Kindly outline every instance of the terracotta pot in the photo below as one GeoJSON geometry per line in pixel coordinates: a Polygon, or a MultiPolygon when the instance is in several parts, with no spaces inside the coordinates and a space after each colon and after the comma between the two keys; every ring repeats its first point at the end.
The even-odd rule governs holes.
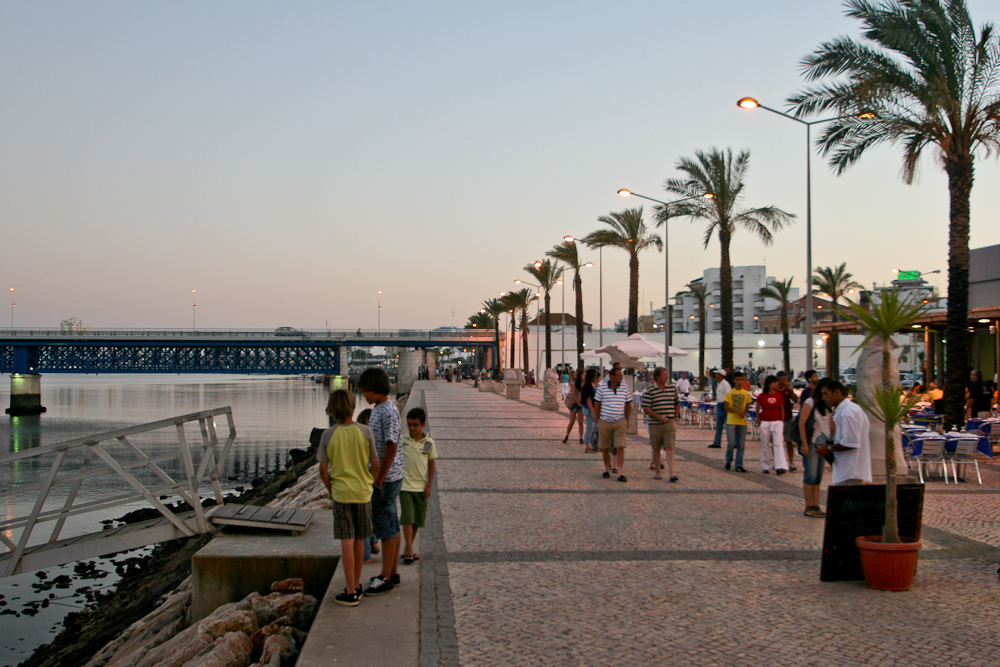
{"type": "Polygon", "coordinates": [[[867,586],[872,589],[890,591],[902,591],[909,590],[916,572],[919,551],[922,546],[921,542],[914,538],[902,537],[903,542],[898,544],[884,544],[881,536],[860,536],[855,539],[860,552],[861,562],[867,586]]]}

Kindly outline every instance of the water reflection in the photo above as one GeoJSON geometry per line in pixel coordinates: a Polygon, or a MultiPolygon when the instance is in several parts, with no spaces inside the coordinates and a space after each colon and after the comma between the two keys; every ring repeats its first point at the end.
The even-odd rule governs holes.
{"type": "Polygon", "coordinates": [[[10,416],[9,448],[8,452],[20,452],[29,449],[37,448],[41,443],[41,414],[35,415],[26,415],[10,416]]]}

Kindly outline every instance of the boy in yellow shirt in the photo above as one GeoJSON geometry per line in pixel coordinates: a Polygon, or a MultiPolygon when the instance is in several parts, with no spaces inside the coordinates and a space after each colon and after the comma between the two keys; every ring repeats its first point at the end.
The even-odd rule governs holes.
{"type": "Polygon", "coordinates": [[[727,415],[726,429],[728,442],[725,463],[725,470],[730,470],[733,461],[735,449],[735,471],[745,474],[746,470],[743,466],[743,460],[747,427],[747,413],[752,403],[752,396],[746,389],[745,375],[738,371],[735,375],[734,388],[727,393],[724,398],[724,408],[727,415]]]}
{"type": "Polygon", "coordinates": [[[436,447],[430,436],[423,432],[426,421],[426,412],[420,408],[413,408],[408,412],[406,417],[408,432],[403,438],[404,475],[400,495],[401,514],[400,519],[405,540],[403,563],[409,565],[420,558],[414,553],[413,546],[418,530],[424,526],[428,500],[430,496],[435,469],[436,447]]]}
{"type": "Polygon", "coordinates": [[[334,538],[341,541],[346,586],[343,592],[335,597],[335,602],[345,606],[358,606],[361,595],[360,579],[364,554],[364,541],[372,535],[371,499],[373,482],[379,471],[379,464],[372,432],[368,427],[353,423],[355,404],[353,395],[343,390],[336,390],[329,395],[328,411],[337,423],[322,434],[317,454],[320,465],[320,475],[333,500],[334,526],[334,538]]]}

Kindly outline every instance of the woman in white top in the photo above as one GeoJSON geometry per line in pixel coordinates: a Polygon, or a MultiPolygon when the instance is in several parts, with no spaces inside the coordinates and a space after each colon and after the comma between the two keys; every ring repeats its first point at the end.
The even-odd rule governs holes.
{"type": "Polygon", "coordinates": [[[831,381],[824,377],[817,385],[812,395],[804,402],[798,418],[800,439],[803,444],[801,454],[803,462],[804,475],[803,480],[803,494],[805,502],[804,516],[822,519],[825,515],[819,505],[820,485],[822,480],[825,459],[817,453],[817,445],[823,443],[832,443],[834,434],[833,411],[821,399],[821,389],[831,381]],[[806,426],[811,415],[813,419],[811,438],[807,436],[806,426]]]}

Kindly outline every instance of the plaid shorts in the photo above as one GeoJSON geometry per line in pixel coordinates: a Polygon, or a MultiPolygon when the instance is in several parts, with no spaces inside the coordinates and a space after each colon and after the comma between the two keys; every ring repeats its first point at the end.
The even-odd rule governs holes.
{"type": "Polygon", "coordinates": [[[365,539],[372,536],[373,528],[370,503],[340,503],[333,501],[334,525],[334,538],[342,540],[351,539],[365,539]]]}

